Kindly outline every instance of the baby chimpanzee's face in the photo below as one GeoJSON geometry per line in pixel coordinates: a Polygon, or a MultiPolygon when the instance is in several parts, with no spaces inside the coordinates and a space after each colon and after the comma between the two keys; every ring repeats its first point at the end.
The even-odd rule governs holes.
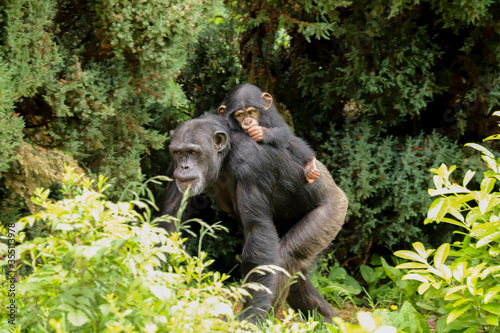
{"type": "Polygon", "coordinates": [[[260,114],[258,109],[254,107],[249,107],[245,110],[237,110],[234,114],[235,119],[236,119],[243,129],[246,130],[253,125],[258,126],[259,120],[259,114],[260,114]]]}

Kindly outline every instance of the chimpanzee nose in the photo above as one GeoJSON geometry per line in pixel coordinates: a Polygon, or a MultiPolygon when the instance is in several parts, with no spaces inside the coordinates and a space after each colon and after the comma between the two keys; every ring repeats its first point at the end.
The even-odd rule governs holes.
{"type": "Polygon", "coordinates": [[[183,170],[189,170],[190,168],[190,166],[186,164],[187,165],[181,165],[181,170],[185,171],[183,170]]]}

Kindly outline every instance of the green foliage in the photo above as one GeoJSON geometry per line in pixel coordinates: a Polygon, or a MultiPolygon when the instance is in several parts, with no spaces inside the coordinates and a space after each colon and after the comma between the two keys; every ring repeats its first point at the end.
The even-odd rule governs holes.
{"type": "Polygon", "coordinates": [[[500,222],[499,218],[500,206],[500,192],[495,191],[495,182],[500,179],[500,161],[488,149],[476,144],[468,144],[473,148],[479,150],[489,169],[481,180],[479,189],[473,191],[468,185],[475,172],[468,170],[461,184],[454,183],[450,175],[456,169],[455,165],[449,168],[443,164],[437,169],[432,169],[435,188],[428,191],[431,196],[436,197],[429,209],[424,223],[445,222],[461,228],[457,233],[462,239],[452,244],[444,243],[437,250],[427,249],[419,241],[413,244],[415,251],[397,251],[394,255],[414,261],[397,266],[402,269],[411,269],[403,278],[421,282],[418,290],[420,294],[427,293],[431,297],[442,298],[447,302],[446,309],[448,314],[441,322],[438,328],[439,332],[459,331],[464,332],[475,332],[479,330],[493,332],[498,330],[500,314],[499,278],[500,264],[498,257],[500,250],[500,222]]]}
{"type": "Polygon", "coordinates": [[[218,107],[225,95],[226,91],[239,84],[243,83],[242,70],[239,58],[239,44],[238,35],[233,22],[226,8],[220,4],[216,9],[214,15],[209,21],[204,30],[199,34],[198,39],[191,41],[188,48],[189,54],[188,62],[183,70],[179,80],[194,109],[195,115],[218,107]]]}
{"type": "Polygon", "coordinates": [[[375,315],[379,315],[383,318],[383,322],[393,325],[399,329],[405,332],[410,333],[429,333],[431,332],[428,324],[420,313],[412,306],[410,302],[405,301],[402,306],[398,311],[391,311],[383,309],[374,311],[375,315]]]}
{"type": "MultiPolygon", "coordinates": [[[[139,215],[133,208],[147,208],[143,202],[137,201],[115,203],[105,200],[103,192],[108,186],[102,176],[94,191],[89,181],[82,182],[81,177],[69,171],[64,176],[64,200],[53,202],[48,199],[49,191],[38,190],[33,201],[43,208],[42,212],[22,219],[16,224],[7,227],[17,231],[16,240],[23,243],[14,249],[21,263],[31,268],[32,273],[27,276],[19,276],[15,297],[18,305],[17,332],[95,332],[128,332],[135,331],[148,332],[165,331],[176,332],[216,330],[222,326],[230,330],[235,324],[226,324],[217,317],[221,315],[232,317],[232,310],[228,298],[233,296],[234,289],[224,287],[222,283],[227,277],[216,272],[206,271],[205,254],[200,251],[198,257],[190,257],[181,249],[182,241],[177,233],[169,237],[163,229],[155,227],[148,210],[139,215]],[[24,227],[44,222],[50,229],[50,236],[24,242],[24,227]]],[[[7,299],[7,289],[2,289],[3,298],[7,299]]],[[[2,253],[7,253],[7,247],[1,244],[2,253]]],[[[7,329],[7,323],[3,321],[3,328],[7,329]]],[[[7,262],[1,261],[4,268],[7,262]]]]}
{"type": "MultiPolygon", "coordinates": [[[[369,266],[364,264],[360,265],[360,274],[368,286],[365,290],[367,299],[371,307],[375,309],[396,309],[401,308],[402,311],[405,303],[410,303],[424,313],[442,314],[444,310],[442,308],[442,301],[435,299],[426,299],[419,295],[417,291],[419,286],[418,282],[403,279],[404,273],[388,263],[384,258],[377,255],[373,255],[369,266]]],[[[398,258],[393,257],[393,262],[399,263],[398,258]]],[[[403,328],[397,325],[397,327],[403,328]]]]}
{"type": "Polygon", "coordinates": [[[327,301],[341,305],[347,300],[356,303],[355,296],[360,294],[362,292],[362,288],[356,279],[349,275],[345,269],[341,267],[336,260],[333,265],[329,263],[333,258],[333,253],[330,253],[327,258],[323,259],[310,277],[312,283],[325,298],[327,301]]]}
{"type": "MultiPolygon", "coordinates": [[[[212,16],[215,1],[202,2],[194,0],[158,1],[41,1],[12,0],[5,3],[0,12],[1,31],[0,36],[0,166],[0,195],[4,204],[13,194],[24,197],[26,193],[4,184],[6,172],[15,173],[20,151],[16,151],[21,140],[33,146],[35,150],[52,150],[75,159],[82,168],[110,177],[111,190],[108,195],[117,198],[123,189],[123,184],[143,180],[140,161],[154,149],[162,149],[169,126],[187,118],[188,102],[177,79],[187,60],[187,46],[190,40],[196,39],[207,18],[212,16]],[[155,128],[150,127],[153,120],[155,128]]],[[[36,159],[24,159],[26,175],[39,172],[41,167],[51,164],[50,153],[43,153],[36,159]]],[[[35,178],[30,180],[33,186],[50,186],[35,178]]],[[[8,207],[15,207],[11,201],[8,207]]]]}
{"type": "Polygon", "coordinates": [[[468,2],[458,1],[392,1],[300,0],[291,2],[275,1],[254,2],[243,0],[226,0],[232,12],[236,26],[241,33],[240,41],[242,66],[251,81],[276,94],[277,99],[288,106],[295,119],[299,133],[311,137],[311,127],[321,132],[330,121],[346,117],[345,110],[350,105],[357,105],[352,115],[381,120],[388,126],[399,125],[411,119],[413,123],[404,125],[418,131],[429,126],[445,128],[451,134],[459,136],[465,133],[483,131],[481,124],[489,113],[500,101],[499,65],[500,43],[496,21],[499,9],[498,3],[490,0],[468,2]],[[447,116],[450,110],[454,113],[451,117],[447,116]]]}
{"type": "MultiPolygon", "coordinates": [[[[14,329],[5,320],[0,323],[0,330],[16,332],[226,332],[270,331],[275,332],[308,332],[315,330],[322,332],[344,333],[397,332],[395,328],[383,324],[381,317],[363,313],[358,314],[359,325],[348,324],[336,317],[335,324],[319,327],[319,322],[311,318],[300,322],[292,311],[285,312],[282,321],[270,318],[258,328],[248,323],[236,321],[231,303],[240,301],[246,293],[243,289],[225,286],[224,282],[229,276],[207,270],[210,261],[205,261],[206,254],[201,249],[203,236],[214,233],[219,227],[202,224],[197,256],[189,256],[183,249],[183,241],[178,232],[168,236],[164,229],[156,227],[147,204],[151,199],[145,189],[146,201],[138,200],[140,193],[135,193],[136,200],[115,203],[107,200],[104,193],[109,186],[101,175],[96,185],[67,167],[61,191],[65,198],[58,201],[49,200],[49,190],[38,189],[33,200],[44,209],[39,213],[23,218],[15,224],[7,224],[0,237],[4,241],[13,237],[20,244],[13,249],[0,242],[0,255],[11,256],[16,259],[0,263],[5,271],[14,271],[18,281],[15,285],[15,295],[9,294],[6,287],[1,289],[2,299],[15,299],[18,311],[14,329]],[[27,240],[25,236],[26,228],[45,223],[49,231],[48,237],[27,240]],[[30,267],[29,274],[20,275],[20,267],[30,267]],[[139,207],[144,213],[137,213],[139,207]]],[[[176,217],[165,217],[181,228],[176,217]]],[[[7,274],[0,274],[0,283],[5,284],[7,274]]],[[[260,266],[259,270],[271,272],[274,268],[260,266]]],[[[260,288],[257,284],[251,288],[260,288]]]]}
{"type": "Polygon", "coordinates": [[[419,224],[424,215],[424,211],[430,202],[425,191],[429,184],[422,166],[430,167],[437,166],[446,160],[461,161],[462,156],[456,144],[436,133],[426,136],[422,134],[415,137],[407,137],[403,140],[389,135],[385,135],[379,125],[370,125],[367,121],[352,123],[344,127],[342,131],[337,131],[332,127],[329,133],[330,139],[323,144],[323,153],[319,157],[332,173],[339,186],[344,189],[349,200],[349,208],[347,218],[354,227],[350,228],[348,223],[341,232],[342,238],[347,240],[355,253],[360,247],[366,247],[371,243],[390,247],[401,242],[410,242],[421,235],[419,224]]]}
{"type": "Polygon", "coordinates": [[[11,162],[16,160],[16,149],[22,139],[22,130],[24,126],[24,121],[13,114],[12,107],[14,100],[14,95],[12,89],[10,77],[11,73],[7,66],[1,62],[1,56],[0,59],[0,180],[3,173],[8,170],[11,162]]]}

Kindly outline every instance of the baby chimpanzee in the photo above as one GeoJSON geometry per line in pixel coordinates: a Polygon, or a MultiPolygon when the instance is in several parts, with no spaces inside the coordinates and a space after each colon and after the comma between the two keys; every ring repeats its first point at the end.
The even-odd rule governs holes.
{"type": "Polygon", "coordinates": [[[288,149],[294,157],[300,161],[305,167],[305,175],[307,182],[312,183],[320,177],[320,172],[316,165],[315,154],[306,142],[292,134],[290,129],[281,116],[274,105],[272,96],[268,93],[263,92],[256,86],[249,84],[245,84],[234,88],[226,95],[222,104],[218,109],[218,114],[224,118],[229,120],[230,128],[236,130],[241,129],[249,133],[249,134],[254,141],[279,147],[284,147],[288,149]]]}

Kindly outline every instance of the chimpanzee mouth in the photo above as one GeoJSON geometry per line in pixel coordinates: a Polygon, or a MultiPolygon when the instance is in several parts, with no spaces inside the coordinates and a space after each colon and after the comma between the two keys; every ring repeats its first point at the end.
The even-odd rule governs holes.
{"type": "Polygon", "coordinates": [[[259,124],[254,119],[250,118],[243,120],[242,124],[241,122],[241,127],[245,130],[246,130],[252,126],[259,124]]]}
{"type": "Polygon", "coordinates": [[[192,179],[187,179],[183,180],[177,179],[176,182],[177,186],[182,193],[183,191],[183,193],[191,186],[189,193],[190,196],[196,195],[200,193],[203,189],[201,180],[198,178],[194,178],[192,179]]]}
{"type": "Polygon", "coordinates": [[[177,184],[180,190],[183,192],[187,190],[189,186],[193,187],[194,186],[198,179],[196,177],[195,179],[186,181],[181,181],[177,180],[177,184]]]}

